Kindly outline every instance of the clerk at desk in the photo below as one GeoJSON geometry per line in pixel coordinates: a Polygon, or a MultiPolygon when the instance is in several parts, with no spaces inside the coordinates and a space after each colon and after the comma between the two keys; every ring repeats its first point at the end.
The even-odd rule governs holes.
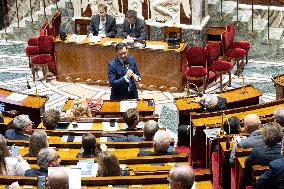
{"type": "Polygon", "coordinates": [[[114,38],[117,32],[117,29],[116,22],[115,18],[107,14],[107,6],[103,4],[99,4],[101,5],[98,5],[99,14],[95,15],[92,16],[91,21],[91,22],[88,28],[88,32],[89,36],[93,36],[110,37],[114,38]]]}

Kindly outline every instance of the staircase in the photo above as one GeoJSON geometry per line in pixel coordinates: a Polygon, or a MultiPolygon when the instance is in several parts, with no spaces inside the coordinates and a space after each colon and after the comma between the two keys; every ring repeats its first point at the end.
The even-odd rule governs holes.
{"type": "MultiPolygon", "coordinates": [[[[7,28],[7,32],[6,35],[4,29],[0,31],[0,40],[4,40],[6,39],[10,41],[26,41],[29,37],[34,36],[39,34],[39,29],[42,24],[43,20],[45,19],[43,7],[41,6],[40,10],[37,11],[33,13],[33,22],[30,15],[29,14],[22,18],[19,23],[19,28],[17,21],[16,22],[14,18],[14,23],[13,23],[8,27],[7,28]]],[[[62,14],[62,19],[61,24],[65,29],[67,33],[73,31],[74,25],[73,27],[73,23],[71,20],[73,16],[73,7],[69,0],[60,0],[58,3],[58,9],[62,14]]],[[[56,6],[55,4],[51,4],[46,7],[45,12],[51,26],[51,21],[52,17],[57,10],[56,6]]]]}
{"type": "MultiPolygon", "coordinates": [[[[238,15],[239,20],[238,25],[239,25],[238,30],[236,33],[236,40],[242,40],[240,39],[251,41],[252,47],[249,53],[249,59],[254,60],[270,61],[279,62],[283,62],[284,46],[284,37],[283,39],[284,31],[284,22],[283,15],[284,7],[270,7],[269,16],[268,15],[268,7],[264,6],[254,5],[253,16],[251,11],[252,6],[244,4],[239,4],[238,15]],[[269,41],[268,38],[268,22],[269,24],[269,41]],[[253,17],[253,32],[252,32],[252,15],[253,17]]],[[[208,0],[208,11],[211,19],[208,26],[225,26],[230,23],[236,23],[237,19],[237,1],[223,1],[222,8],[222,18],[221,15],[221,0],[208,0]]]]}

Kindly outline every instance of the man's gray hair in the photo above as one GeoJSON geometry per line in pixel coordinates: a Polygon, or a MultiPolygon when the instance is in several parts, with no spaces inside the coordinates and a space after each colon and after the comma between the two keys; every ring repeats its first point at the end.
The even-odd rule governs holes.
{"type": "Polygon", "coordinates": [[[59,168],[55,170],[48,175],[48,188],[51,189],[68,189],[69,187],[69,177],[67,172],[62,168],[59,168]]]}
{"type": "Polygon", "coordinates": [[[256,114],[249,114],[245,116],[244,121],[244,126],[249,127],[259,127],[261,125],[261,121],[258,115],[256,114]]]}
{"type": "Polygon", "coordinates": [[[167,151],[167,150],[170,145],[171,141],[171,137],[169,133],[169,132],[162,130],[160,130],[156,132],[153,139],[155,151],[163,152],[167,151]]]}
{"type": "Polygon", "coordinates": [[[175,181],[180,182],[181,186],[182,189],[190,189],[193,185],[195,180],[195,176],[193,170],[189,165],[183,164],[175,164],[171,170],[170,171],[170,178],[175,181]]]}
{"type": "Polygon", "coordinates": [[[218,105],[218,97],[215,95],[207,95],[205,97],[204,95],[203,101],[204,103],[204,107],[207,109],[213,109],[217,107],[218,105]]]}
{"type": "Polygon", "coordinates": [[[150,141],[154,139],[153,138],[155,134],[159,129],[159,126],[157,122],[153,120],[150,120],[146,122],[144,126],[143,131],[144,138],[146,141],[150,141]]]}
{"type": "Polygon", "coordinates": [[[18,116],[16,116],[13,120],[13,125],[15,129],[16,130],[20,130],[22,129],[29,124],[31,120],[30,119],[28,115],[22,114],[18,116]]]}
{"type": "Polygon", "coordinates": [[[283,127],[284,125],[284,108],[280,107],[276,109],[274,113],[275,121],[283,127]]]}
{"type": "Polygon", "coordinates": [[[48,168],[48,167],[50,163],[58,158],[58,154],[57,152],[54,148],[48,147],[46,148],[44,148],[39,151],[37,159],[37,162],[40,168],[48,168]]]}

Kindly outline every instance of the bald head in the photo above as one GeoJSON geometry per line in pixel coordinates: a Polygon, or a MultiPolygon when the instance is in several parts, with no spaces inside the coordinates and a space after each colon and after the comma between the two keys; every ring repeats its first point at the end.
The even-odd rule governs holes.
{"type": "Polygon", "coordinates": [[[69,177],[67,172],[63,169],[55,169],[48,177],[48,183],[49,189],[68,189],[69,187],[69,177]]]}
{"type": "Polygon", "coordinates": [[[195,177],[194,173],[192,169],[189,165],[183,164],[177,164],[173,166],[169,173],[169,184],[171,189],[191,189],[191,188],[194,183],[195,177]]]}
{"type": "Polygon", "coordinates": [[[258,129],[259,129],[260,125],[261,127],[261,122],[259,116],[255,114],[249,114],[245,116],[244,121],[244,125],[247,129],[249,133],[250,133],[258,129]]]}
{"type": "Polygon", "coordinates": [[[274,113],[275,121],[276,122],[282,126],[283,128],[284,124],[284,108],[280,107],[276,109],[274,113]]]}

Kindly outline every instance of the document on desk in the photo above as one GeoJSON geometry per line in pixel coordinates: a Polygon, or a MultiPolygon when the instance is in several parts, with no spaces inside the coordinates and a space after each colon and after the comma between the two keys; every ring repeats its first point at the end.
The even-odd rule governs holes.
{"type": "Polygon", "coordinates": [[[102,122],[103,127],[103,131],[117,131],[118,129],[118,123],[116,122],[102,122]]]}
{"type": "MultiPolygon", "coordinates": [[[[82,136],[76,136],[75,135],[73,143],[74,142],[82,142],[82,136]]],[[[63,135],[61,139],[61,142],[67,142],[67,140],[69,136],[70,135],[63,135]]]]}
{"type": "Polygon", "coordinates": [[[165,49],[166,46],[162,45],[161,45],[147,44],[145,48],[156,49],[165,49]]]}
{"type": "Polygon", "coordinates": [[[68,130],[91,130],[92,129],[93,123],[77,123],[78,127],[76,127],[74,128],[72,124],[69,125],[68,130]]]}
{"type": "Polygon", "coordinates": [[[94,36],[89,38],[89,43],[95,43],[99,42],[101,38],[98,36],[94,36]]]}
{"type": "Polygon", "coordinates": [[[107,41],[102,45],[105,46],[115,45],[119,42],[115,41],[107,41]]]}
{"type": "Polygon", "coordinates": [[[29,96],[27,95],[21,94],[13,92],[14,93],[11,93],[8,97],[7,95],[6,99],[9,100],[20,102],[29,96]]]}
{"type": "Polygon", "coordinates": [[[68,37],[68,42],[73,42],[80,43],[87,38],[87,35],[79,35],[73,34],[69,39],[68,37]]]}
{"type": "Polygon", "coordinates": [[[137,106],[137,101],[136,100],[134,101],[129,100],[125,101],[121,101],[120,104],[120,112],[125,112],[129,109],[132,108],[136,108],[137,106]]]}
{"type": "Polygon", "coordinates": [[[77,167],[81,169],[81,175],[84,177],[88,177],[93,176],[95,177],[97,175],[98,165],[97,163],[94,163],[94,160],[79,160],[79,162],[77,162],[77,167]]]}

